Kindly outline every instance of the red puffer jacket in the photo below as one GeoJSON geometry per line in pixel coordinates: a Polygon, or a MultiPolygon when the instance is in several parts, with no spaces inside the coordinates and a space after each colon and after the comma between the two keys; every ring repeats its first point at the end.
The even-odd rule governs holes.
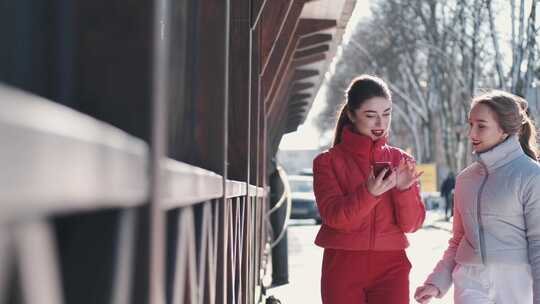
{"type": "Polygon", "coordinates": [[[408,242],[404,233],[413,232],[420,228],[425,218],[425,210],[419,194],[419,186],[417,183],[407,190],[401,191],[394,188],[376,198],[367,190],[366,181],[372,165],[375,161],[390,161],[393,167],[397,167],[402,158],[414,161],[412,157],[401,150],[386,144],[386,138],[374,142],[369,137],[352,132],[349,128],[344,128],[342,134],[342,141],[334,147],[316,157],[313,164],[314,180],[314,190],[319,211],[323,222],[316,238],[315,243],[321,247],[348,250],[399,250],[408,247],[408,242]]]}

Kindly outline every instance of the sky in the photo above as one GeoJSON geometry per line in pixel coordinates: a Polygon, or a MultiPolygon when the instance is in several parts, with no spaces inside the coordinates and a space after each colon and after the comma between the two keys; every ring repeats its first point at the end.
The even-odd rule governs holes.
{"type": "MultiPolygon", "coordinates": [[[[304,124],[300,126],[296,132],[291,133],[284,135],[280,143],[280,150],[313,149],[318,148],[323,135],[319,133],[317,129],[313,124],[313,118],[322,111],[324,104],[323,96],[324,84],[315,98],[313,105],[308,115],[304,124]]],[[[507,1],[496,1],[494,8],[499,18],[496,19],[496,27],[503,40],[510,41],[510,36],[511,25],[510,8],[507,1]]],[[[357,4],[351,18],[348,27],[354,26],[358,21],[369,16],[371,12],[369,6],[371,0],[357,0],[357,4]]],[[[509,66],[511,63],[509,43],[501,43],[503,55],[506,59],[503,64],[509,66]]],[[[524,15],[528,17],[531,0],[526,0],[525,4],[526,10],[524,15]]],[[[347,31],[344,36],[344,41],[347,41],[347,31]]],[[[327,142],[330,140],[324,137],[323,141],[327,142]]],[[[331,136],[331,132],[323,136],[331,136]]]]}

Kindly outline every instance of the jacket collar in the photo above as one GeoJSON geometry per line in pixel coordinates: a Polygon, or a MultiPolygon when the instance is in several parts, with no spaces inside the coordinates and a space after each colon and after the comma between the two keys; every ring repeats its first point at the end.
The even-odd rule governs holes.
{"type": "Polygon", "coordinates": [[[373,141],[371,137],[357,133],[353,131],[351,126],[347,126],[342,129],[341,141],[340,145],[345,149],[353,153],[365,156],[367,159],[371,159],[371,155],[372,151],[381,150],[383,146],[385,146],[387,142],[387,138],[386,136],[375,141],[373,141]]]}
{"type": "Polygon", "coordinates": [[[487,168],[488,172],[491,172],[496,169],[507,164],[520,156],[524,155],[524,152],[520,144],[517,134],[509,137],[504,141],[487,151],[480,153],[474,153],[476,160],[482,164],[487,168]]]}

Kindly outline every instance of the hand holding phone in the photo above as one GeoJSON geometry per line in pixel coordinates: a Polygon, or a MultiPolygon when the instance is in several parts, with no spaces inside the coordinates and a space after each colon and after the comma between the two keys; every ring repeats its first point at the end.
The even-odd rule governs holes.
{"type": "Polygon", "coordinates": [[[381,172],[385,169],[387,169],[387,170],[383,178],[384,179],[388,178],[392,172],[391,162],[376,162],[373,164],[373,168],[375,177],[378,177],[381,172]]]}
{"type": "Polygon", "coordinates": [[[396,175],[394,170],[393,170],[390,162],[375,162],[372,167],[372,170],[369,177],[367,181],[367,186],[368,190],[371,194],[375,196],[379,196],[383,194],[389,190],[395,187],[396,183],[396,175]]]}

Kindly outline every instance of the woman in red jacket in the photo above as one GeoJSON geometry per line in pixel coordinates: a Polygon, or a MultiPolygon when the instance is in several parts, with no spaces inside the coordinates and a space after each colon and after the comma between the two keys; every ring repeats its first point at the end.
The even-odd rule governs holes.
{"type": "Polygon", "coordinates": [[[417,173],[413,158],[401,150],[387,144],[392,108],[391,94],[386,84],[377,77],[363,75],[353,80],[347,91],[346,100],[337,124],[333,147],[315,158],[313,166],[315,195],[322,222],[315,243],[324,248],[321,284],[322,299],[324,304],[358,304],[362,303],[393,304],[409,304],[409,283],[408,278],[411,266],[404,249],[409,245],[405,233],[412,233],[422,226],[425,215],[425,210],[419,195],[418,179],[421,173],[417,173]],[[380,162],[386,162],[391,165],[375,175],[374,168],[380,162]]]}

